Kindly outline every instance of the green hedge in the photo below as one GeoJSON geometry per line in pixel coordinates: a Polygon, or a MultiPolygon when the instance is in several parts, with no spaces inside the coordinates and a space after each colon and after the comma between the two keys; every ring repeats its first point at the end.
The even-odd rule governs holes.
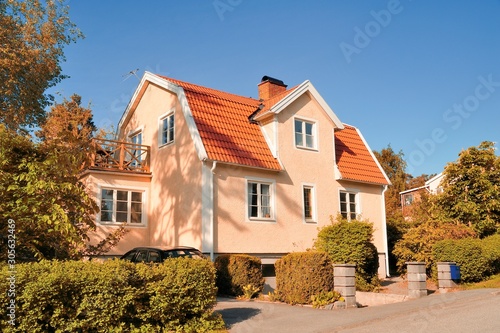
{"type": "Polygon", "coordinates": [[[217,285],[219,294],[236,296],[240,296],[244,294],[244,288],[251,284],[253,290],[257,292],[262,291],[264,284],[264,280],[261,267],[262,266],[260,258],[242,254],[226,254],[217,257],[214,263],[217,273],[217,285]]]}
{"type": "Polygon", "coordinates": [[[282,301],[291,304],[311,304],[312,300],[311,297],[323,293],[329,292],[334,290],[333,265],[327,253],[311,251],[309,252],[303,252],[291,253],[276,261],[275,265],[276,273],[276,297],[282,301]]]}
{"type": "Polygon", "coordinates": [[[484,252],[491,264],[490,269],[490,273],[491,275],[495,274],[500,273],[500,234],[496,234],[482,239],[482,244],[484,252]]]}
{"type": "Polygon", "coordinates": [[[466,239],[452,240],[444,240],[436,243],[433,247],[433,254],[436,262],[445,262],[449,261],[456,262],[460,268],[461,280],[463,282],[477,282],[483,280],[488,277],[491,271],[492,261],[487,255],[485,249],[484,251],[482,240],[473,238],[464,238],[466,239]]]}
{"type": "Polygon", "coordinates": [[[369,222],[353,220],[348,222],[339,215],[336,222],[324,227],[319,231],[317,240],[314,245],[317,250],[327,252],[333,263],[344,264],[356,264],[356,289],[362,291],[371,291],[376,289],[380,286],[380,282],[378,278],[378,269],[379,265],[377,248],[372,244],[373,234],[373,225],[369,222]]]}
{"type": "Polygon", "coordinates": [[[57,261],[46,261],[16,265],[15,283],[16,297],[15,328],[8,323],[7,310],[9,285],[5,283],[11,274],[5,266],[0,272],[0,296],[1,316],[0,327],[3,332],[177,332],[201,332],[224,328],[224,324],[220,316],[214,314],[212,310],[216,302],[215,269],[209,261],[179,258],[168,260],[159,265],[134,264],[118,260],[111,260],[103,263],[74,261],[63,262],[57,261]]]}

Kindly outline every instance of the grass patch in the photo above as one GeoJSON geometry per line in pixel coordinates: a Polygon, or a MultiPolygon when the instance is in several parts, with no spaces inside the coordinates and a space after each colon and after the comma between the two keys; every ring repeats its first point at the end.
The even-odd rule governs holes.
{"type": "Polygon", "coordinates": [[[493,288],[500,288],[500,274],[499,274],[491,276],[488,280],[476,283],[471,283],[463,284],[460,288],[467,289],[472,289],[493,288]]]}

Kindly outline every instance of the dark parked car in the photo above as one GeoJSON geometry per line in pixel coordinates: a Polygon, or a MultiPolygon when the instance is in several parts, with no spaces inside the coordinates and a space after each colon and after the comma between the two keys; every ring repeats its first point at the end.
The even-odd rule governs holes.
{"type": "Polygon", "coordinates": [[[156,248],[150,247],[138,247],[131,250],[124,254],[121,259],[130,261],[136,263],[142,262],[149,263],[161,263],[166,259],[173,258],[186,257],[198,259],[203,259],[206,257],[198,249],[190,247],[179,246],[179,247],[156,248]]]}

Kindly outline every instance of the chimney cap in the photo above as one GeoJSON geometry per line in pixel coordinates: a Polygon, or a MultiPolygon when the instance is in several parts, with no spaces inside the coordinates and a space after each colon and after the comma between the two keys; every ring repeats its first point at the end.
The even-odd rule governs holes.
{"type": "Polygon", "coordinates": [[[269,81],[270,83],[283,86],[285,87],[288,85],[285,85],[283,81],[266,75],[262,77],[261,82],[269,81]]]}

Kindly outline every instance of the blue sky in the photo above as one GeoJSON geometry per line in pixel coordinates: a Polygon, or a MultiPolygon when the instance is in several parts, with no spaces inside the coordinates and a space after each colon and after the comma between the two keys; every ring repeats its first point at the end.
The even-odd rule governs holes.
{"type": "Polygon", "coordinates": [[[396,152],[403,150],[408,166],[407,171],[415,176],[441,172],[446,163],[456,160],[461,150],[484,141],[500,142],[500,0],[464,1],[396,0],[384,1],[198,0],[174,1],[74,0],[69,2],[71,19],[87,37],[65,48],[66,61],[63,65],[63,73],[70,76],[50,91],[59,94],[58,100],[76,93],[82,96],[84,104],[90,103],[98,126],[116,125],[138,83],[137,77],[125,75],[136,68],[139,77],[146,71],[246,96],[257,97],[257,86],[262,76],[268,75],[282,80],[291,87],[309,79],[342,122],[358,127],[373,150],[380,150],[390,145],[396,152]]]}

